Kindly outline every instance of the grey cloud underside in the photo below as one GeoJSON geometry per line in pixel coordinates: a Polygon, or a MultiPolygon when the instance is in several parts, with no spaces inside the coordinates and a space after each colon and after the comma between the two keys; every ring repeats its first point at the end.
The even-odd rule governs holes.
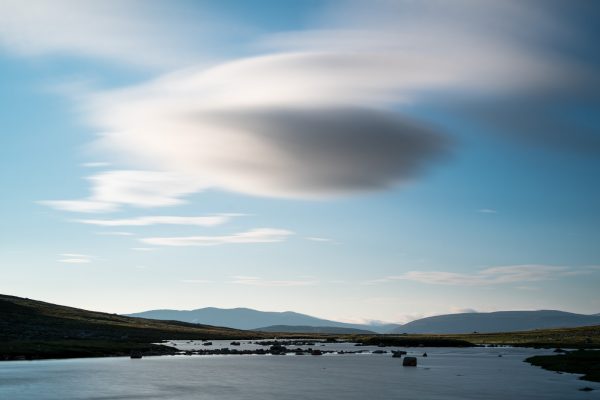
{"type": "Polygon", "coordinates": [[[270,149],[274,157],[268,160],[258,159],[241,161],[235,167],[252,175],[267,176],[271,187],[278,192],[321,194],[335,194],[383,189],[407,181],[423,172],[426,167],[449,153],[451,142],[446,136],[430,128],[391,113],[360,108],[288,109],[283,108],[246,111],[231,111],[204,113],[192,117],[244,132],[270,149]]]}

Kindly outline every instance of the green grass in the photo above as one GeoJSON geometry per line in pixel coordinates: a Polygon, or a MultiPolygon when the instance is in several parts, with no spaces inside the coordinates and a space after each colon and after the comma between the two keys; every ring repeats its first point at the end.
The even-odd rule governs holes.
{"type": "Polygon", "coordinates": [[[413,334],[391,335],[346,335],[341,338],[366,344],[376,345],[380,343],[388,345],[414,347],[420,345],[435,347],[454,347],[478,345],[507,345],[521,347],[555,348],[557,347],[583,349],[600,348],[600,326],[538,330],[519,332],[491,333],[483,334],[413,334]]]}
{"type": "Polygon", "coordinates": [[[493,333],[485,334],[445,335],[448,337],[465,340],[477,344],[485,344],[508,345],[522,347],[556,348],[556,347],[584,349],[600,348],[600,325],[594,326],[570,328],[544,329],[520,332],[493,333]]]}
{"type": "Polygon", "coordinates": [[[579,350],[563,354],[531,357],[525,360],[533,365],[541,367],[548,370],[580,374],[584,374],[580,379],[591,381],[600,382],[600,351],[596,350],[579,350]]]}

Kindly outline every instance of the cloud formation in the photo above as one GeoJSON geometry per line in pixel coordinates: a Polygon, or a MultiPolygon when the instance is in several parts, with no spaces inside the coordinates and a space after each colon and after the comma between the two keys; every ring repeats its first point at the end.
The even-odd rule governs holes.
{"type": "Polygon", "coordinates": [[[536,265],[516,265],[514,266],[503,266],[484,269],[471,274],[440,271],[409,271],[400,275],[386,277],[382,279],[374,280],[368,283],[382,283],[394,281],[405,280],[428,284],[441,285],[454,285],[475,286],[494,285],[521,282],[528,282],[549,280],[567,276],[585,273],[585,271],[576,271],[570,268],[562,266],[536,265]]]}
{"type": "Polygon", "coordinates": [[[211,246],[227,244],[271,243],[280,242],[285,240],[294,233],[288,230],[268,228],[258,228],[230,235],[214,236],[196,236],[174,237],[157,237],[141,238],[140,241],[147,244],[159,246],[174,246],[178,247],[187,246],[211,246]]]}
{"type": "Polygon", "coordinates": [[[145,226],[161,224],[174,225],[185,225],[209,227],[221,225],[226,223],[237,214],[217,214],[219,215],[203,216],[148,216],[132,218],[118,219],[87,219],[77,220],[77,222],[100,226],[108,226],[112,227],[119,226],[145,226]]]}
{"type": "MultiPolygon", "coordinates": [[[[444,129],[413,109],[441,109],[473,120],[479,118],[493,131],[541,132],[547,140],[556,136],[565,141],[588,138],[581,143],[597,143],[597,129],[583,129],[584,123],[572,124],[559,103],[588,96],[597,101],[597,61],[570,56],[571,44],[580,43],[577,27],[557,3],[542,2],[461,0],[449,3],[426,1],[334,1],[330,11],[304,30],[268,34],[262,37],[248,36],[241,57],[196,66],[180,54],[199,54],[170,44],[185,43],[179,24],[159,18],[161,7],[148,7],[146,2],[74,2],[63,0],[41,4],[39,13],[17,2],[5,2],[0,39],[6,48],[33,54],[64,52],[148,65],[167,60],[174,62],[170,73],[138,85],[82,95],[81,109],[87,122],[98,132],[97,151],[137,171],[111,171],[91,177],[92,195],[85,199],[46,201],[47,206],[78,212],[112,212],[125,205],[151,207],[181,204],[185,196],[210,188],[259,196],[301,198],[320,198],[383,190],[410,182],[450,151],[450,141],[444,129]],[[556,116],[560,116],[560,130],[538,129],[547,125],[558,126],[556,116]],[[163,174],[148,186],[147,174],[163,174]],[[515,99],[528,99],[525,104],[510,108],[515,99]],[[517,127],[504,128],[501,121],[516,123],[517,127]]],[[[222,27],[208,24],[207,28],[214,36],[222,27]]],[[[191,19],[180,18],[184,27],[191,19]]]]}
{"type": "Polygon", "coordinates": [[[57,262],[71,264],[83,264],[90,263],[91,261],[92,256],[84,254],[72,253],[63,253],[58,256],[62,258],[58,258],[57,262]]]}
{"type": "Polygon", "coordinates": [[[196,192],[202,187],[196,179],[176,173],[160,171],[116,170],[99,173],[87,178],[92,184],[91,195],[84,199],[76,200],[45,200],[40,203],[59,210],[83,213],[104,213],[117,211],[124,205],[148,208],[180,205],[185,203],[182,197],[196,192]]]}

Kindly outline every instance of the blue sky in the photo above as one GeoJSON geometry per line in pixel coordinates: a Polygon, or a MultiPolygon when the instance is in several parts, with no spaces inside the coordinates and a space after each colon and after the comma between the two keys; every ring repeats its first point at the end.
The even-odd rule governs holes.
{"type": "Polygon", "coordinates": [[[245,307],[277,311],[292,310],[337,320],[402,322],[423,316],[470,310],[558,309],[584,313],[599,312],[600,238],[600,136],[598,60],[595,50],[597,7],[584,2],[458,2],[350,1],[101,2],[66,1],[0,2],[0,178],[3,188],[0,239],[0,292],[96,310],[122,313],[154,308],[245,307]]]}

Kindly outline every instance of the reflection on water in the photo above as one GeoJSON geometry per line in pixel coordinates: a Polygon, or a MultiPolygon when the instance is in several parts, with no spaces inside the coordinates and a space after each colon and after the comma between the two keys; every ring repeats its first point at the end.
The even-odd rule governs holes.
{"type": "MultiPolygon", "coordinates": [[[[322,356],[259,356],[184,356],[146,357],[141,360],[119,358],[0,362],[0,399],[54,399],[58,400],[77,399],[283,399],[475,399],[581,399],[600,398],[600,384],[578,380],[576,375],[554,373],[530,366],[522,360],[532,354],[547,354],[547,350],[504,348],[419,348],[401,349],[418,358],[418,368],[402,367],[401,359],[391,358],[390,347],[387,354],[368,354],[377,347],[356,347],[350,343],[328,344],[322,347],[317,343],[311,347],[325,350],[346,351],[366,350],[364,354],[329,354],[322,356]],[[582,392],[577,389],[586,385],[599,391],[582,392]],[[429,357],[421,357],[425,351],[429,357]]],[[[177,341],[177,347],[183,350],[232,347],[229,341],[213,341],[212,346],[202,346],[202,342],[177,341]]],[[[238,349],[253,349],[261,347],[243,340],[238,349]]]]}

